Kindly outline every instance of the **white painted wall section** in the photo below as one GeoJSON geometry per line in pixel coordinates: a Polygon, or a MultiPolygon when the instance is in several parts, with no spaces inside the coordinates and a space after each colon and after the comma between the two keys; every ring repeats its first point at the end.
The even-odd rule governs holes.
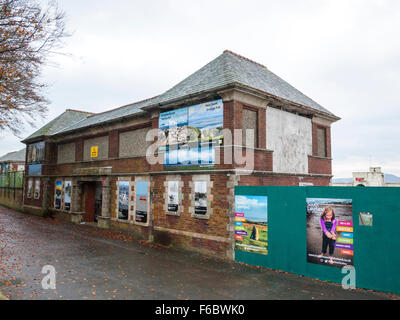
{"type": "Polygon", "coordinates": [[[274,108],[268,107],[266,111],[266,131],[267,149],[273,150],[273,171],[281,173],[308,173],[308,155],[312,155],[312,124],[311,119],[274,108]]]}

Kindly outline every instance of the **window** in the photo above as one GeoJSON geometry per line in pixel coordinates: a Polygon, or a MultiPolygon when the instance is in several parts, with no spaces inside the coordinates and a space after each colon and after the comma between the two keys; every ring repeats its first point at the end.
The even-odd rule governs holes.
{"type": "Polygon", "coordinates": [[[317,128],[317,136],[318,154],[316,154],[320,157],[327,157],[326,138],[326,129],[324,128],[317,128]]]}
{"type": "Polygon", "coordinates": [[[248,144],[249,146],[254,148],[258,147],[258,112],[256,111],[245,108],[243,108],[242,118],[242,145],[245,146],[248,144]],[[250,130],[250,129],[254,130],[254,141],[251,141],[247,142],[246,139],[246,130],[250,130]]]}

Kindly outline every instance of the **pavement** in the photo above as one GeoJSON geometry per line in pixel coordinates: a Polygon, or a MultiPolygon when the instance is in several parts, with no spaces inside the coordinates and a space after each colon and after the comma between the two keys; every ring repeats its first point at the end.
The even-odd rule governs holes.
{"type": "Polygon", "coordinates": [[[0,292],[10,300],[40,300],[55,299],[112,300],[116,299],[149,300],[239,300],[300,299],[375,299],[400,299],[397,295],[358,289],[345,291],[340,285],[320,281],[292,274],[254,267],[227,260],[206,257],[201,255],[138,241],[128,234],[112,232],[87,225],[77,225],[49,218],[45,218],[29,215],[5,208],[0,206],[0,292]],[[48,265],[53,266],[55,271],[56,289],[46,289],[42,288],[42,281],[49,273],[42,273],[43,267],[48,265]]]}

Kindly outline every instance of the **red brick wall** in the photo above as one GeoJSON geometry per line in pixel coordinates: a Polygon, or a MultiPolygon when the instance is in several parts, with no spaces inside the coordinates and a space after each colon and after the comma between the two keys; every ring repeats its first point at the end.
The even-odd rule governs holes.
{"type": "Polygon", "coordinates": [[[330,181],[330,177],[306,177],[294,176],[278,175],[273,174],[264,176],[260,175],[244,175],[240,176],[239,186],[298,186],[300,182],[308,182],[313,183],[314,186],[328,186],[330,181]]]}
{"type": "Polygon", "coordinates": [[[331,175],[332,173],[332,160],[328,158],[322,158],[318,157],[310,156],[308,158],[308,169],[309,173],[314,174],[327,174],[331,175]]]}

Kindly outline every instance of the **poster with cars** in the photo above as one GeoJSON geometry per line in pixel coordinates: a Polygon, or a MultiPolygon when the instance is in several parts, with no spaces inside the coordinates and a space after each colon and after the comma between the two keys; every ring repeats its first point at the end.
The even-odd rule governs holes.
{"type": "Polygon", "coordinates": [[[222,99],[217,100],[188,107],[169,111],[160,114],[159,119],[159,135],[160,151],[164,151],[164,165],[169,166],[209,166],[215,164],[215,153],[214,146],[221,144],[223,124],[223,104],[222,99]]]}
{"type": "Polygon", "coordinates": [[[179,181],[168,181],[168,212],[175,213],[177,213],[179,208],[179,181]]]}
{"type": "Polygon", "coordinates": [[[72,185],[72,181],[65,181],[64,184],[64,210],[66,211],[70,211],[71,207],[71,203],[72,185]]]}
{"type": "Polygon", "coordinates": [[[237,195],[235,198],[235,249],[237,250],[264,255],[268,255],[268,196],[237,195]]]}
{"type": "Polygon", "coordinates": [[[149,186],[149,182],[145,181],[137,181],[136,184],[136,200],[135,221],[137,222],[146,224],[148,221],[148,202],[149,186]]]}
{"type": "Polygon", "coordinates": [[[195,194],[195,214],[202,215],[208,214],[207,213],[207,182],[205,181],[196,181],[194,182],[195,194]]]}
{"type": "Polygon", "coordinates": [[[352,199],[313,198],[306,198],[307,244],[307,262],[323,265],[342,268],[347,265],[353,265],[353,257],[354,253],[353,244],[354,239],[353,234],[353,224],[352,199]]]}
{"type": "Polygon", "coordinates": [[[129,181],[119,181],[118,184],[118,219],[123,220],[128,220],[129,210],[129,191],[130,185],[129,181]]]}

